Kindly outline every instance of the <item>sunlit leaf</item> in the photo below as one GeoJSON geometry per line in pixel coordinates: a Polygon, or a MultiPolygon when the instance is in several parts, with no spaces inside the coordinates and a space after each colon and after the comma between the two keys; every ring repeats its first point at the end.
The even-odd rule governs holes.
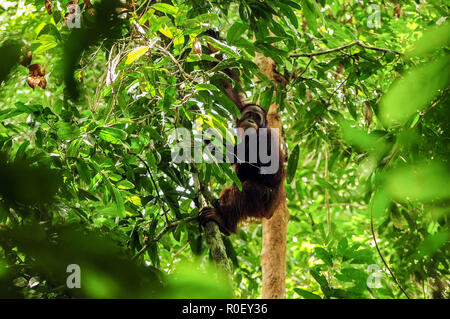
{"type": "Polygon", "coordinates": [[[450,57],[447,56],[422,65],[410,71],[392,85],[388,93],[383,97],[380,109],[381,117],[387,124],[402,123],[408,119],[415,113],[422,110],[430,104],[435,96],[437,96],[440,90],[448,86],[450,82],[450,57]]]}
{"type": "Polygon", "coordinates": [[[121,141],[125,139],[127,135],[126,132],[120,129],[109,127],[111,128],[101,127],[103,128],[99,128],[96,130],[96,134],[102,139],[108,142],[115,144],[121,144],[121,141]]]}
{"type": "Polygon", "coordinates": [[[137,60],[146,53],[149,49],[147,46],[142,46],[132,50],[127,56],[126,59],[125,64],[129,65],[137,60]]]}
{"type": "Polygon", "coordinates": [[[178,13],[178,8],[173,6],[166,3],[155,3],[152,7],[157,10],[174,16],[178,13]]]}

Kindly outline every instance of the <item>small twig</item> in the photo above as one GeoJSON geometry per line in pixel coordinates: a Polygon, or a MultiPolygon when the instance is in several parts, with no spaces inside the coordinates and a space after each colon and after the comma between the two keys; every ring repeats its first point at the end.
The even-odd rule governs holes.
{"type": "Polygon", "coordinates": [[[373,50],[381,52],[387,52],[392,53],[397,55],[401,55],[403,54],[399,52],[394,50],[376,47],[374,47],[366,45],[360,41],[357,41],[352,43],[344,45],[334,48],[322,51],[307,53],[292,54],[288,57],[294,58],[301,57],[311,57],[323,55],[343,50],[354,46],[358,46],[369,50],[373,50]]]}
{"type": "Polygon", "coordinates": [[[291,78],[292,79],[308,80],[310,78],[306,78],[302,76],[308,69],[309,66],[313,60],[313,58],[311,57],[308,62],[304,70],[302,71],[301,72],[299,71],[294,72],[291,78]],[[300,74],[298,75],[295,73],[299,73],[300,72],[300,74]]]}
{"type": "Polygon", "coordinates": [[[131,152],[129,152],[130,155],[134,155],[135,156],[143,163],[146,168],[147,171],[153,184],[154,185],[157,197],[161,203],[163,203],[162,198],[161,198],[159,193],[159,189],[154,179],[150,169],[148,165],[138,154],[131,152]]]}
{"type": "MultiPolygon", "coordinates": [[[[330,203],[329,205],[330,207],[335,206],[345,206],[352,207],[360,209],[367,209],[367,206],[358,204],[356,203],[330,203]]],[[[316,206],[319,208],[327,207],[323,204],[321,204],[316,206]]],[[[310,207],[314,205],[308,205],[310,206],[304,206],[306,207],[310,207]]]]}
{"type": "Polygon", "coordinates": [[[178,68],[182,75],[186,80],[192,80],[192,77],[187,73],[184,70],[179,62],[169,51],[162,47],[158,45],[155,45],[155,48],[159,50],[171,59],[178,68]]]}
{"type": "Polygon", "coordinates": [[[375,233],[374,229],[373,216],[373,202],[370,206],[370,225],[371,229],[372,237],[374,241],[378,254],[382,260],[385,266],[388,270],[391,276],[404,295],[409,299],[410,299],[409,295],[405,291],[396,277],[393,273],[388,264],[384,258],[381,252],[377,242],[375,233]]]}
{"type": "MultiPolygon", "coordinates": [[[[371,217],[370,223],[371,231],[373,240],[375,244],[378,254],[391,275],[391,276],[400,289],[407,298],[410,299],[409,295],[406,292],[402,287],[398,280],[393,273],[390,268],[383,256],[377,242],[374,229],[373,214],[373,202],[370,206],[370,219],[371,217]]],[[[385,165],[383,169],[383,171],[385,171],[392,161],[394,157],[395,157],[399,150],[398,146],[394,151],[385,165]]],[[[438,102],[435,102],[424,112],[421,115],[421,119],[420,117],[419,121],[413,126],[416,127],[420,121],[430,109],[434,107],[437,103],[438,102]]]]}
{"type": "MultiPolygon", "coordinates": [[[[329,200],[329,192],[328,188],[325,188],[325,202],[327,213],[327,221],[328,227],[327,236],[330,235],[331,231],[331,212],[329,200]]],[[[328,168],[329,156],[329,152],[328,145],[325,145],[325,180],[328,184],[329,178],[329,172],[328,168]]]]}
{"type": "Polygon", "coordinates": [[[135,260],[140,256],[150,247],[161,239],[163,235],[173,228],[179,225],[180,223],[185,222],[190,222],[198,219],[196,218],[198,217],[194,217],[190,216],[192,217],[188,217],[178,220],[166,225],[152,240],[143,247],[138,252],[131,260],[135,260]]]}
{"type": "Polygon", "coordinates": [[[162,208],[164,212],[164,216],[166,220],[166,223],[168,224],[170,223],[168,217],[167,212],[170,210],[164,210],[164,202],[161,197],[159,193],[159,188],[156,183],[154,179],[150,169],[148,165],[138,154],[131,152],[129,152],[130,155],[134,155],[135,156],[144,164],[149,175],[153,185],[154,185],[156,194],[159,202],[163,205],[162,208]]]}
{"type": "Polygon", "coordinates": [[[327,102],[327,105],[329,105],[331,101],[331,100],[339,89],[345,84],[350,77],[350,73],[342,83],[340,83],[340,84],[333,92],[330,96],[327,102]]]}

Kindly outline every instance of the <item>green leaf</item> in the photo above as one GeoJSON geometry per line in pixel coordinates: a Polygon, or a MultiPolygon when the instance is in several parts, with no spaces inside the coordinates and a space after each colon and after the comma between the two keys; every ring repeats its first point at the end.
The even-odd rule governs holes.
{"type": "Polygon", "coordinates": [[[321,297],[315,294],[300,288],[294,288],[294,291],[305,299],[321,299],[321,297]]]}
{"type": "Polygon", "coordinates": [[[223,172],[235,183],[238,188],[238,189],[242,191],[242,184],[241,182],[234,171],[233,171],[228,163],[219,163],[219,165],[218,165],[222,171],[223,172]]]}
{"type": "Polygon", "coordinates": [[[63,140],[69,140],[77,138],[79,136],[80,130],[78,127],[74,126],[67,122],[57,122],[56,125],[57,131],[57,135],[63,140]]]}
{"type": "Polygon", "coordinates": [[[160,257],[158,253],[158,246],[155,242],[155,244],[151,245],[148,250],[147,250],[151,260],[154,267],[159,268],[160,264],[160,257]]]}
{"type": "Polygon", "coordinates": [[[125,211],[124,203],[123,198],[118,189],[114,187],[112,187],[113,193],[114,202],[116,203],[117,213],[117,217],[121,217],[122,218],[126,216],[125,211]]]}
{"type": "Polygon", "coordinates": [[[268,22],[269,29],[276,35],[280,37],[284,37],[286,36],[286,32],[284,30],[282,26],[273,19],[270,19],[268,22]]]}
{"type": "Polygon", "coordinates": [[[450,84],[450,56],[446,56],[428,63],[423,64],[417,68],[413,69],[393,84],[388,92],[382,99],[380,110],[382,120],[387,124],[392,125],[396,123],[402,124],[414,114],[422,110],[431,103],[433,99],[439,92],[450,84]]]}
{"type": "Polygon", "coordinates": [[[321,187],[326,188],[330,190],[335,190],[335,187],[333,185],[321,178],[317,178],[316,181],[321,187]]]}
{"type": "Polygon", "coordinates": [[[369,249],[361,249],[353,251],[351,254],[350,254],[347,256],[351,258],[351,263],[358,264],[372,263],[373,261],[372,255],[369,249]]]}
{"type": "Polygon", "coordinates": [[[332,266],[333,266],[332,257],[329,252],[325,249],[321,247],[315,247],[314,249],[316,256],[326,263],[327,265],[332,266]]]}
{"type": "Polygon", "coordinates": [[[206,39],[208,43],[220,51],[225,53],[227,56],[236,58],[239,56],[235,50],[235,49],[231,47],[225,43],[208,36],[206,39]]]}
{"type": "Polygon", "coordinates": [[[185,231],[186,226],[186,222],[182,222],[180,223],[179,223],[172,233],[175,240],[179,242],[181,237],[181,232],[184,231],[185,231]]]}
{"type": "Polygon", "coordinates": [[[296,2],[289,0],[280,0],[280,2],[292,7],[296,9],[301,10],[301,7],[296,2]]]}
{"type": "Polygon", "coordinates": [[[159,219],[157,217],[153,217],[151,220],[151,221],[148,232],[148,237],[152,239],[153,240],[155,234],[159,219]]]}
{"type": "Polygon", "coordinates": [[[164,180],[160,180],[158,183],[162,191],[163,191],[164,197],[169,207],[174,214],[177,218],[181,218],[181,215],[178,200],[178,193],[174,186],[170,183],[164,180]]]}
{"type": "Polygon", "coordinates": [[[1,110],[0,111],[0,121],[10,118],[14,117],[23,113],[24,112],[17,110],[12,109],[14,108],[7,108],[9,109],[1,110]]]}
{"type": "Polygon", "coordinates": [[[316,269],[310,269],[310,272],[313,277],[318,283],[320,286],[322,291],[327,297],[329,296],[331,292],[327,279],[316,269]]]}
{"type": "Polygon", "coordinates": [[[206,90],[215,91],[220,91],[217,87],[211,84],[198,84],[196,85],[195,85],[194,89],[198,91],[206,90]]]}
{"type": "Polygon", "coordinates": [[[80,147],[83,142],[82,139],[76,139],[70,143],[66,151],[66,155],[68,158],[73,157],[78,157],[80,147]]]}
{"type": "Polygon", "coordinates": [[[127,180],[123,180],[116,184],[116,185],[118,189],[126,189],[124,190],[134,189],[135,187],[135,185],[134,184],[127,180]]]}
{"type": "Polygon", "coordinates": [[[295,175],[295,173],[297,169],[299,158],[299,145],[297,144],[294,148],[294,149],[290,155],[288,160],[287,175],[287,183],[291,183],[295,175]]]}
{"type": "Polygon", "coordinates": [[[171,77],[170,80],[170,82],[165,91],[164,94],[163,106],[165,111],[169,110],[175,100],[176,89],[175,82],[176,84],[176,80],[175,77],[171,77]]]}
{"type": "Polygon", "coordinates": [[[285,14],[296,30],[298,28],[299,24],[298,25],[298,20],[293,10],[288,6],[281,3],[278,4],[281,10],[281,12],[285,14]]]}
{"type": "Polygon", "coordinates": [[[408,55],[413,56],[417,56],[421,57],[431,53],[435,52],[441,48],[450,44],[450,22],[447,22],[440,26],[435,27],[427,30],[419,40],[415,42],[414,46],[408,51],[408,55]]]}
{"type": "Polygon", "coordinates": [[[44,28],[42,28],[37,37],[38,39],[41,35],[48,34],[55,36],[58,40],[62,40],[61,36],[59,32],[59,31],[54,24],[48,23],[50,24],[45,25],[44,28]]]}
{"type": "Polygon", "coordinates": [[[125,215],[121,213],[117,206],[110,206],[112,207],[107,207],[96,212],[97,215],[101,215],[111,217],[124,217],[125,215]]]}
{"type": "Polygon", "coordinates": [[[170,15],[175,16],[178,12],[179,8],[173,6],[165,3],[157,3],[153,5],[153,7],[154,9],[170,15]]]}
{"type": "Polygon", "coordinates": [[[15,157],[15,162],[23,160],[25,157],[25,152],[28,147],[30,144],[30,142],[28,141],[26,141],[22,143],[16,152],[15,157]]]}
{"type": "Polygon", "coordinates": [[[346,237],[344,237],[340,239],[337,246],[337,252],[336,250],[337,255],[344,257],[346,253],[349,246],[348,245],[348,241],[346,237]]]}
{"type": "Polygon", "coordinates": [[[311,32],[316,33],[317,31],[317,20],[316,22],[317,17],[316,8],[312,1],[308,0],[303,0],[301,1],[302,5],[302,9],[308,26],[311,32]]]}
{"type": "Polygon", "coordinates": [[[116,128],[107,128],[104,127],[96,129],[95,133],[102,139],[113,144],[121,144],[121,141],[126,139],[127,135],[128,134],[124,131],[120,129],[116,128]]]}
{"type": "Polygon", "coordinates": [[[411,166],[401,166],[389,173],[386,183],[387,189],[396,200],[417,200],[427,202],[434,200],[442,200],[450,198],[450,187],[448,187],[448,182],[450,179],[450,171],[445,166],[435,162],[428,163],[424,162],[411,166]]]}
{"type": "Polygon", "coordinates": [[[351,101],[347,101],[346,104],[348,110],[350,114],[353,118],[355,120],[357,120],[357,116],[355,104],[351,101]]]}
{"type": "Polygon", "coordinates": [[[267,110],[270,106],[272,103],[273,95],[274,91],[274,87],[273,86],[265,89],[263,93],[261,95],[260,103],[261,107],[262,107],[267,110]]]}
{"type": "Polygon", "coordinates": [[[348,278],[352,279],[353,280],[361,282],[365,282],[368,276],[364,271],[354,268],[344,268],[342,269],[341,270],[342,274],[348,278]]]}
{"type": "Polygon", "coordinates": [[[57,46],[58,44],[55,39],[55,37],[49,34],[44,34],[39,37],[38,42],[42,43],[41,44],[35,51],[34,49],[33,55],[37,55],[42,53],[57,46]]]}
{"type": "Polygon", "coordinates": [[[227,43],[233,43],[237,41],[248,28],[248,25],[245,24],[239,21],[234,23],[227,33],[227,43]]]}
{"type": "Polygon", "coordinates": [[[132,50],[126,57],[126,59],[125,64],[128,65],[136,61],[137,60],[146,53],[149,49],[147,46],[141,46],[132,50]]]}
{"type": "Polygon", "coordinates": [[[220,91],[217,91],[213,92],[214,97],[214,101],[218,103],[219,105],[223,107],[235,117],[238,118],[240,117],[240,112],[236,105],[224,94],[220,91]]]}
{"type": "Polygon", "coordinates": [[[76,165],[77,169],[78,172],[81,178],[85,183],[87,185],[89,185],[91,181],[91,174],[88,166],[85,161],[86,160],[81,159],[77,159],[76,165]]]}
{"type": "MultiPolygon", "coordinates": [[[[53,17],[53,18],[56,24],[58,24],[63,18],[61,13],[62,12],[54,8],[52,9],[53,17]]],[[[41,6],[37,6],[35,7],[39,7],[41,6]]]]}
{"type": "Polygon", "coordinates": [[[17,102],[14,104],[18,111],[19,111],[30,114],[37,112],[42,112],[43,110],[43,109],[42,105],[38,104],[25,104],[21,102],[17,102]]]}
{"type": "Polygon", "coordinates": [[[442,231],[444,232],[440,232],[430,235],[428,235],[423,242],[421,242],[417,249],[417,251],[418,255],[422,257],[425,256],[430,256],[437,251],[447,243],[447,245],[450,238],[450,232],[446,231],[442,231]]]}

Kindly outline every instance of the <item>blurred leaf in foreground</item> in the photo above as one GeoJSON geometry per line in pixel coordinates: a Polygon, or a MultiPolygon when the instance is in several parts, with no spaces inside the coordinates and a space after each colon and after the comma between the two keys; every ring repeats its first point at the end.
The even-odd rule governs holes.
{"type": "Polygon", "coordinates": [[[403,77],[394,82],[389,91],[382,100],[380,109],[382,121],[388,125],[401,124],[410,118],[414,113],[422,110],[430,103],[440,90],[448,86],[450,82],[450,56],[446,56],[434,61],[424,64],[417,68],[410,71],[403,77]]]}
{"type": "Polygon", "coordinates": [[[173,299],[186,298],[192,299],[200,298],[215,299],[232,298],[232,290],[226,285],[227,281],[226,277],[217,272],[214,265],[210,265],[206,270],[196,267],[193,264],[187,263],[185,264],[179,264],[176,271],[168,277],[168,286],[166,292],[160,297],[173,299]]]}
{"type": "Polygon", "coordinates": [[[0,246],[5,247],[16,246],[19,251],[30,257],[29,264],[55,286],[62,286],[68,296],[88,298],[146,298],[155,297],[160,288],[161,273],[152,267],[146,267],[140,266],[133,262],[125,255],[124,250],[116,245],[108,236],[73,225],[69,226],[54,227],[50,230],[43,226],[37,224],[0,231],[0,246]],[[81,289],[68,289],[65,284],[68,276],[67,267],[72,264],[80,265],[81,289]],[[49,238],[49,230],[52,238],[49,238]]]}
{"type": "Polygon", "coordinates": [[[418,40],[414,45],[411,50],[408,51],[408,55],[413,56],[417,56],[421,57],[434,52],[442,47],[450,44],[450,21],[441,26],[433,28],[424,33],[421,39],[418,40]]]}
{"type": "Polygon", "coordinates": [[[16,43],[11,42],[7,40],[0,48],[0,56],[2,60],[0,64],[0,85],[4,81],[15,65],[19,62],[20,56],[20,46],[16,43]]]}
{"type": "Polygon", "coordinates": [[[64,80],[68,91],[73,100],[79,97],[78,85],[74,78],[74,72],[77,67],[83,52],[91,47],[99,44],[102,40],[107,39],[105,46],[112,43],[116,39],[121,36],[121,31],[122,21],[118,16],[116,9],[121,6],[121,2],[117,0],[104,0],[95,4],[95,15],[91,21],[87,21],[86,25],[79,29],[74,29],[68,38],[65,43],[63,64],[64,68],[64,80]]]}
{"type": "Polygon", "coordinates": [[[448,182],[450,179],[450,172],[442,165],[434,162],[432,163],[423,163],[397,168],[390,172],[387,178],[387,187],[394,199],[401,200],[414,200],[425,201],[445,199],[450,198],[450,189],[448,186],[448,182]]]}
{"type": "Polygon", "coordinates": [[[37,166],[30,166],[25,160],[17,160],[12,163],[7,161],[7,157],[5,153],[0,153],[0,196],[9,202],[13,202],[28,205],[47,202],[51,201],[58,188],[61,184],[61,179],[59,173],[55,170],[49,169],[45,167],[37,166]]]}

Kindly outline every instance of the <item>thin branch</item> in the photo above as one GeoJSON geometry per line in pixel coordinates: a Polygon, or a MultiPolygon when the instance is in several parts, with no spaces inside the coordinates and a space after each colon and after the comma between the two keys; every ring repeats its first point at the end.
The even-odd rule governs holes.
{"type": "Polygon", "coordinates": [[[178,60],[167,50],[164,48],[160,46],[155,44],[155,48],[159,50],[171,59],[172,61],[178,68],[183,77],[187,80],[192,80],[192,78],[189,74],[185,72],[178,60]]]}
{"type": "Polygon", "coordinates": [[[131,260],[135,260],[140,256],[150,247],[161,239],[163,235],[173,228],[179,225],[180,223],[185,222],[190,222],[198,219],[196,218],[198,217],[194,217],[190,216],[192,217],[188,217],[178,220],[166,225],[152,240],[143,247],[138,252],[131,260]]]}
{"type": "Polygon", "coordinates": [[[129,152],[130,155],[134,155],[135,156],[145,165],[147,173],[149,174],[151,180],[153,185],[154,185],[158,201],[161,203],[163,212],[164,212],[164,216],[167,224],[170,224],[167,214],[167,212],[170,210],[164,210],[164,202],[161,197],[159,193],[159,189],[154,179],[150,169],[148,165],[138,154],[131,152],[129,152]]]}
{"type": "MultiPolygon", "coordinates": [[[[325,202],[327,213],[327,220],[328,228],[327,235],[330,235],[331,231],[331,212],[329,200],[329,192],[328,188],[325,188],[325,202]]],[[[325,181],[328,182],[329,180],[329,172],[328,168],[329,156],[329,152],[328,145],[325,145],[325,181]]]]}
{"type": "Polygon", "coordinates": [[[300,70],[297,71],[292,74],[291,79],[297,80],[298,79],[303,81],[304,80],[309,80],[309,78],[307,78],[303,77],[303,74],[307,71],[309,66],[313,60],[313,58],[311,57],[308,62],[304,70],[300,71],[300,70]],[[299,74],[297,76],[297,73],[301,73],[299,74]]]}
{"type": "Polygon", "coordinates": [[[322,51],[307,53],[292,54],[288,57],[294,58],[301,57],[311,57],[323,55],[335,52],[341,51],[347,48],[353,47],[354,46],[358,46],[369,50],[373,50],[386,53],[387,52],[392,53],[398,55],[402,55],[402,53],[394,50],[384,48],[374,47],[366,45],[360,41],[357,41],[352,43],[344,45],[334,48],[322,51]]]}
{"type": "Polygon", "coordinates": [[[162,198],[161,198],[159,193],[159,189],[154,179],[150,169],[148,165],[138,154],[131,152],[128,153],[131,155],[133,155],[137,157],[144,165],[145,166],[148,173],[153,184],[154,185],[157,197],[160,202],[163,203],[162,198]]]}
{"type": "Polygon", "coordinates": [[[373,216],[373,202],[370,206],[370,225],[371,229],[372,237],[374,241],[378,254],[382,260],[385,266],[388,270],[391,276],[404,295],[409,299],[410,299],[409,295],[406,292],[401,285],[397,278],[393,273],[388,264],[384,258],[381,252],[377,242],[375,233],[374,229],[373,216]]]}
{"type": "MultiPolygon", "coordinates": [[[[409,295],[406,292],[402,287],[395,275],[393,273],[388,264],[384,258],[378,245],[374,229],[373,214],[373,202],[370,206],[370,219],[371,217],[370,223],[371,231],[373,240],[375,244],[378,254],[391,275],[391,276],[400,289],[407,298],[410,299],[409,295]]],[[[385,171],[392,161],[394,157],[395,157],[399,150],[399,148],[396,148],[385,165],[383,169],[383,171],[385,171]]],[[[423,118],[423,117],[429,110],[435,106],[437,102],[435,102],[423,113],[421,117],[423,118]]],[[[418,121],[414,127],[416,127],[419,121],[418,121]]]]}
{"type": "Polygon", "coordinates": [[[345,84],[350,77],[350,74],[349,74],[342,83],[339,84],[339,85],[333,92],[328,99],[327,103],[325,104],[329,105],[331,101],[331,100],[339,89],[345,84]]]}

